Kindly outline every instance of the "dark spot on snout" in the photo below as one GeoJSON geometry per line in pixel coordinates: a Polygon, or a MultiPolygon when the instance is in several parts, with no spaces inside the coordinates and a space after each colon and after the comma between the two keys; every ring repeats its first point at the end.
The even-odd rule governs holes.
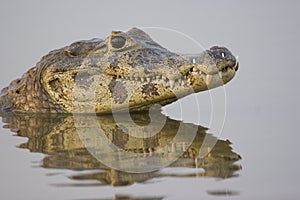
{"type": "Polygon", "coordinates": [[[75,84],[78,84],[78,86],[85,86],[87,87],[91,85],[91,84],[94,80],[94,79],[88,72],[82,71],[84,72],[77,72],[72,75],[72,77],[74,80],[75,84]]]}
{"type": "Polygon", "coordinates": [[[128,96],[128,93],[126,89],[122,83],[121,81],[117,81],[114,77],[109,84],[108,86],[111,93],[111,95],[113,98],[115,102],[120,104],[124,102],[128,96]]]}
{"type": "Polygon", "coordinates": [[[153,96],[153,95],[158,96],[159,94],[157,90],[158,90],[157,88],[157,84],[149,83],[142,86],[142,93],[146,95],[146,97],[153,96]]]}

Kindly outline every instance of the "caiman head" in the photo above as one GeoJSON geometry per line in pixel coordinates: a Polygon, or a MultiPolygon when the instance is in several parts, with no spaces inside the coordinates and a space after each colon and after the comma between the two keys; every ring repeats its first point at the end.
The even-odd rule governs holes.
{"type": "MultiPolygon", "coordinates": [[[[148,110],[152,105],[157,104],[165,105],[174,101],[181,97],[192,93],[206,90],[223,85],[233,78],[239,65],[237,60],[227,48],[214,46],[198,55],[182,55],[171,52],[154,41],[146,33],[139,29],[133,28],[127,32],[115,31],[104,40],[95,39],[76,42],[66,47],[51,52],[43,58],[32,71],[35,82],[27,81],[36,94],[31,102],[24,102],[28,105],[32,104],[24,111],[33,112],[104,113],[109,113],[127,110],[136,111],[148,110]]],[[[22,111],[22,106],[17,105],[15,110],[22,111]]],[[[26,90],[21,95],[27,95],[31,91],[26,90]]]]}

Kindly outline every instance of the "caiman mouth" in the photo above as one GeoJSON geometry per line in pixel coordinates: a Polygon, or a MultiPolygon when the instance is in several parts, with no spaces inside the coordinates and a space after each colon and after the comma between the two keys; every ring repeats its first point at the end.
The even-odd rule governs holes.
{"type": "Polygon", "coordinates": [[[181,89],[182,87],[198,85],[201,83],[201,87],[200,90],[206,90],[208,86],[216,87],[226,83],[232,79],[239,67],[238,57],[233,57],[235,58],[225,62],[224,60],[214,63],[196,63],[194,59],[190,62],[183,63],[181,67],[177,68],[160,68],[152,69],[152,71],[147,73],[143,68],[139,70],[136,68],[134,72],[130,73],[123,73],[109,72],[117,79],[122,80],[132,81],[136,83],[142,84],[146,84],[150,83],[160,85],[167,89],[181,89]]]}
{"type": "Polygon", "coordinates": [[[214,77],[219,78],[219,79],[224,81],[224,83],[226,83],[230,80],[226,80],[231,76],[232,79],[239,66],[238,57],[235,57],[235,61],[233,62],[222,62],[214,64],[210,66],[202,65],[196,65],[191,67],[189,71],[185,74],[185,76],[188,82],[192,84],[193,80],[192,82],[193,77],[197,76],[201,76],[203,80],[207,83],[205,84],[210,85],[214,77]]]}

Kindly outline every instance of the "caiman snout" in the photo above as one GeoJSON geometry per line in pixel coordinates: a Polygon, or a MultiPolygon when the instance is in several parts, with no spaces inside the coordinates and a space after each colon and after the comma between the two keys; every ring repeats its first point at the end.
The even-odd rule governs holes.
{"type": "Polygon", "coordinates": [[[186,66],[181,67],[181,71],[186,74],[185,75],[188,83],[193,86],[193,87],[196,92],[216,87],[223,85],[232,79],[239,67],[238,57],[235,57],[227,48],[223,47],[213,46],[208,50],[204,51],[201,55],[185,55],[190,62],[190,64],[186,66]]]}

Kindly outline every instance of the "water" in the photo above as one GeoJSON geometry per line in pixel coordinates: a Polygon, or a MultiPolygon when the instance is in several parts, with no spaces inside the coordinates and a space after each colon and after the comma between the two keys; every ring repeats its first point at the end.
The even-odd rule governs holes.
{"type": "MultiPolygon", "coordinates": [[[[235,78],[225,86],[226,96],[226,122],[220,133],[215,132],[210,125],[210,104],[209,93],[201,93],[184,99],[164,109],[164,113],[168,114],[172,123],[185,125],[193,128],[201,126],[201,134],[225,145],[208,159],[206,164],[210,164],[211,168],[207,168],[195,154],[180,158],[174,164],[164,167],[160,171],[135,174],[118,172],[98,162],[85,147],[75,139],[76,135],[69,126],[68,131],[73,133],[71,138],[66,134],[54,134],[56,129],[58,133],[68,127],[59,122],[69,119],[49,119],[29,117],[34,121],[24,126],[21,122],[28,121],[28,116],[6,116],[1,119],[10,119],[9,123],[2,122],[2,126],[9,124],[12,129],[2,128],[0,132],[1,184],[0,199],[79,199],[217,199],[298,199],[300,195],[299,190],[299,161],[298,144],[300,138],[298,132],[300,92],[297,87],[300,83],[298,76],[299,50],[300,40],[298,2],[250,2],[244,3],[237,1],[202,3],[197,1],[165,3],[157,1],[145,3],[132,1],[130,5],[125,2],[80,2],[72,1],[72,6],[67,2],[54,1],[42,3],[32,1],[20,2],[7,1],[1,4],[1,45],[0,49],[2,61],[0,85],[5,86],[12,80],[20,76],[50,50],[63,46],[77,40],[98,37],[104,37],[116,29],[126,30],[133,26],[147,27],[154,26],[173,28],[194,38],[206,48],[216,44],[225,45],[239,56],[240,68],[235,78]],[[195,110],[195,99],[200,102],[201,118],[195,110]],[[187,112],[182,116],[178,110],[179,106],[187,112]],[[24,127],[21,132],[15,133],[16,128],[24,127]]],[[[164,42],[164,46],[177,50],[174,43],[188,50],[187,43],[172,39],[164,42]]],[[[201,139],[197,139],[198,143],[194,148],[198,151],[201,139]]],[[[222,104],[218,104],[213,108],[222,110],[222,104]]],[[[222,117],[222,112],[217,112],[214,117],[222,117]]],[[[217,93],[223,91],[222,88],[211,91],[217,93]]],[[[114,154],[108,154],[107,158],[116,158],[114,154]]],[[[155,141],[164,136],[164,132],[155,141]]],[[[115,139],[120,142],[123,138],[115,139]]],[[[133,162],[129,159],[128,164],[133,162]]]]}

